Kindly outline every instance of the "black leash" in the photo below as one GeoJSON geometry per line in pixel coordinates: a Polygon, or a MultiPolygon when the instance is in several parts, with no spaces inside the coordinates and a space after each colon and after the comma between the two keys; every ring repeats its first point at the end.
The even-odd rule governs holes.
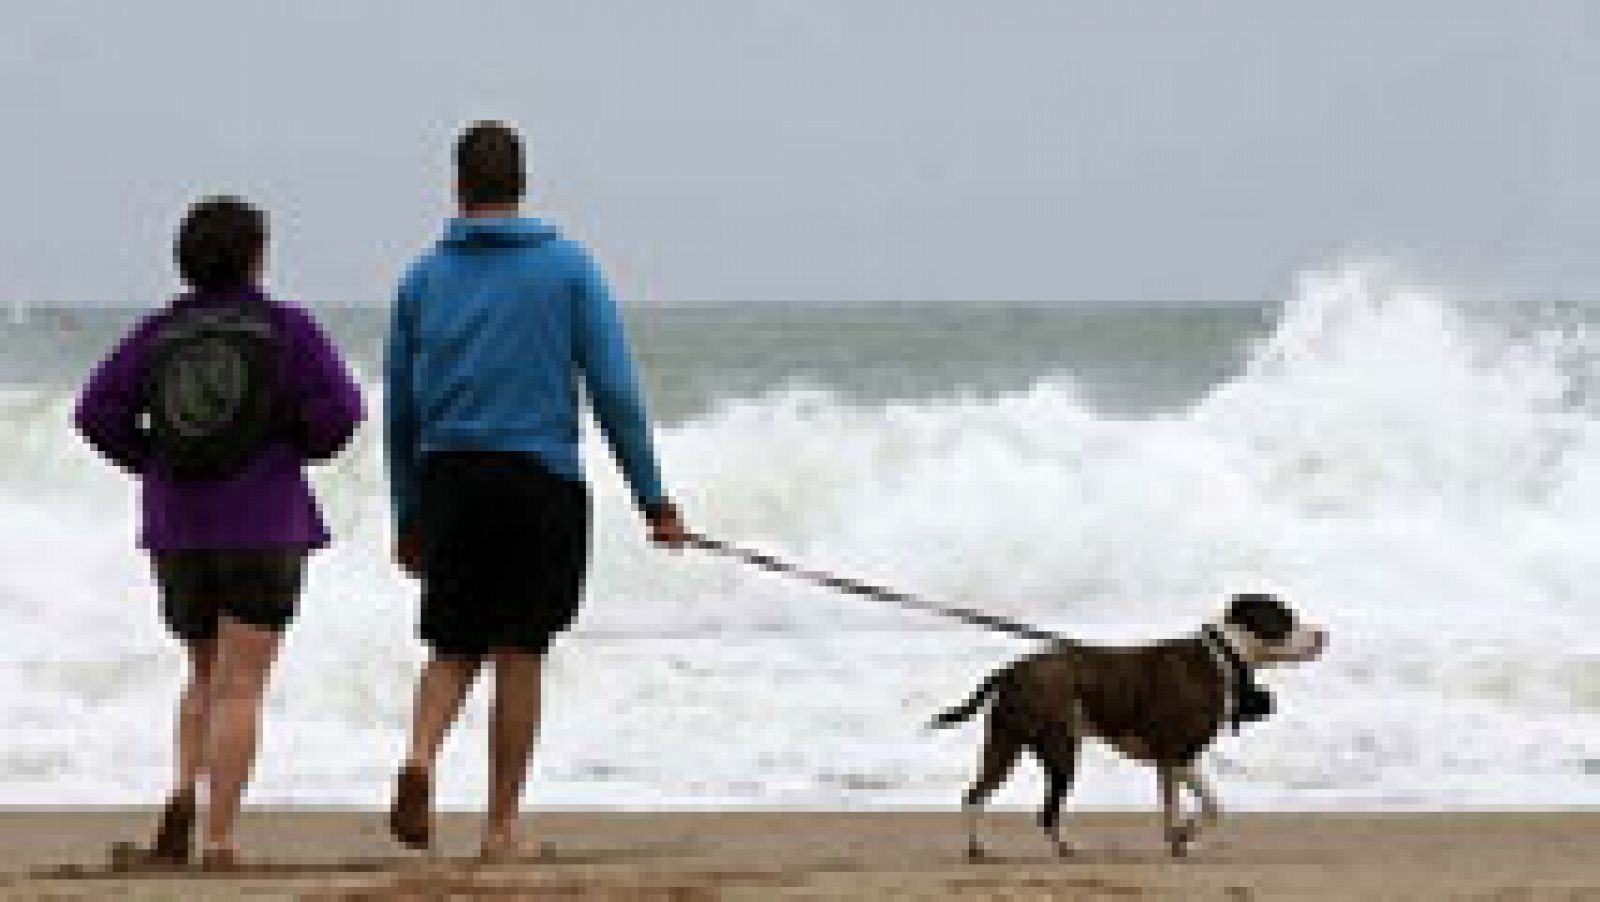
{"type": "Polygon", "coordinates": [[[968,608],[940,604],[886,588],[823,572],[807,569],[768,554],[695,534],[689,534],[684,541],[688,546],[743,562],[767,571],[791,576],[846,594],[859,596],[953,619],[972,625],[1033,640],[1058,641],[1064,639],[1062,635],[1000,616],[968,608]]]}

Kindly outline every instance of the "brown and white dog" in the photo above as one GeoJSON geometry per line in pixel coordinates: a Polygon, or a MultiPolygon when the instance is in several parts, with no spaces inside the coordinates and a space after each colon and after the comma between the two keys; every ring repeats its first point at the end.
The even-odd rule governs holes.
{"type": "Polygon", "coordinates": [[[1110,648],[1063,641],[993,673],[968,700],[938,716],[932,726],[945,727],[964,722],[989,703],[987,734],[978,775],[962,800],[971,859],[984,857],[977,830],[983,803],[1004,782],[1023,750],[1031,751],[1045,768],[1048,786],[1038,820],[1062,856],[1073,851],[1059,836],[1060,807],[1073,784],[1083,738],[1098,737],[1126,756],[1157,767],[1167,843],[1173,856],[1184,856],[1203,822],[1209,826],[1219,818],[1218,802],[1197,768],[1197,759],[1224,729],[1267,716],[1271,698],[1252,681],[1255,669],[1319,658],[1328,640],[1324,629],[1301,624],[1288,606],[1270,594],[1235,595],[1220,623],[1208,625],[1197,634],[1142,647],[1110,648]],[[1198,817],[1182,817],[1179,785],[1192,792],[1200,809],[1198,817]]]}

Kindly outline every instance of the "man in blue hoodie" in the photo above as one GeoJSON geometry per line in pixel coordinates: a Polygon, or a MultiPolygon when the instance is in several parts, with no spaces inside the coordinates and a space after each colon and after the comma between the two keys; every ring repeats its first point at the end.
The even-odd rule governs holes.
{"type": "Polygon", "coordinates": [[[676,547],[686,534],[661,484],[649,426],[616,305],[586,250],[543,221],[518,215],[525,184],[520,138],[509,126],[477,123],[463,133],[456,146],[456,189],[461,215],[451,220],[441,241],[417,261],[399,288],[393,314],[387,365],[387,445],[397,524],[399,564],[424,582],[419,632],[432,654],[419,680],[408,757],[399,775],[389,824],[397,839],[416,849],[430,845],[433,769],[440,747],[485,659],[493,662],[496,680],[490,739],[490,794],[483,845],[486,859],[517,856],[516,817],[539,717],[541,662],[553,638],[570,625],[577,612],[588,560],[588,500],[580,459],[580,387],[586,394],[656,543],[676,547]]]}

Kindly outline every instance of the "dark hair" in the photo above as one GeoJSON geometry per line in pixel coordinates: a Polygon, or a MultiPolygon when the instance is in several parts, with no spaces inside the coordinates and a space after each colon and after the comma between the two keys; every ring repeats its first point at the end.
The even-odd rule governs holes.
{"type": "Polygon", "coordinates": [[[455,149],[458,200],[464,204],[512,204],[521,200],[525,186],[521,138],[514,129],[500,122],[485,121],[472,124],[459,136],[455,149]]]}
{"type": "Polygon", "coordinates": [[[236,197],[221,196],[203,199],[189,208],[180,227],[175,246],[175,255],[179,274],[185,283],[198,290],[223,290],[241,287],[249,281],[267,243],[267,222],[263,213],[236,197]]]}

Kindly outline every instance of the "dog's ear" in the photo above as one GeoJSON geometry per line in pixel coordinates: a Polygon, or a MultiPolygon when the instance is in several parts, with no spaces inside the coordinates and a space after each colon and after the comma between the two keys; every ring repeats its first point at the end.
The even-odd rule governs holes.
{"type": "Polygon", "coordinates": [[[1293,612],[1275,596],[1263,593],[1242,593],[1234,596],[1225,616],[1225,622],[1243,629],[1267,643],[1276,644],[1287,638],[1294,631],[1296,624],[1293,612]]]}

